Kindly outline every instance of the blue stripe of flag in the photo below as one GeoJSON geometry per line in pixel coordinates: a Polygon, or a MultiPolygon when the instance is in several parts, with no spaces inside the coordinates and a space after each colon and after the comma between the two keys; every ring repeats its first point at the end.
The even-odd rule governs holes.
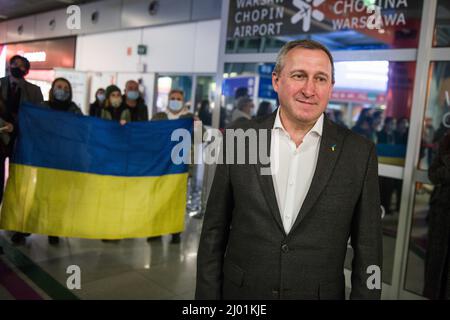
{"type": "Polygon", "coordinates": [[[26,103],[21,105],[19,115],[19,133],[12,162],[24,165],[105,175],[122,176],[160,176],[168,174],[175,174],[187,172],[188,168],[186,164],[174,164],[171,158],[172,148],[180,142],[171,140],[172,133],[175,129],[184,128],[192,134],[192,119],[143,122],[133,122],[122,126],[117,122],[52,110],[26,103]]]}

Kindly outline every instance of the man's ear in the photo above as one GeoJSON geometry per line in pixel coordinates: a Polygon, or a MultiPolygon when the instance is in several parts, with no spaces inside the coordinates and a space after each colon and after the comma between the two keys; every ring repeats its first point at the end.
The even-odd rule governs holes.
{"type": "Polygon", "coordinates": [[[272,85],[274,89],[275,92],[278,92],[278,82],[279,78],[277,74],[274,72],[272,72],[272,85]]]}
{"type": "Polygon", "coordinates": [[[333,91],[334,91],[334,83],[331,84],[331,89],[329,95],[329,99],[331,99],[333,91]]]}

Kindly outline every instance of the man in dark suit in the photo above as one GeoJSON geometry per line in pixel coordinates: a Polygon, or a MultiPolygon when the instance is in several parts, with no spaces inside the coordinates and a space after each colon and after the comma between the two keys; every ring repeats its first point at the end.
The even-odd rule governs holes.
{"type": "MultiPolygon", "coordinates": [[[[1,97],[5,103],[6,107],[4,112],[1,116],[6,121],[13,124],[14,130],[11,134],[11,138],[9,142],[8,152],[0,158],[0,202],[2,201],[4,185],[5,159],[6,157],[11,155],[17,133],[17,120],[19,108],[22,103],[27,102],[35,104],[41,104],[43,101],[42,93],[39,87],[25,80],[24,78],[28,73],[30,69],[30,64],[27,58],[15,54],[9,61],[9,76],[0,79],[0,93],[1,97]]],[[[12,238],[12,242],[19,243],[24,242],[26,234],[20,233],[15,233],[12,238]]]]}
{"type": "MultiPolygon", "coordinates": [[[[381,293],[382,241],[377,158],[374,144],[347,129],[333,123],[324,114],[333,89],[334,79],[333,59],[329,51],[319,43],[309,40],[288,42],[280,51],[272,78],[280,103],[279,109],[271,115],[241,123],[244,132],[254,131],[260,139],[263,132],[267,132],[270,163],[266,167],[261,157],[256,163],[230,164],[227,158],[231,147],[234,157],[241,151],[236,145],[230,147],[229,135],[224,135],[223,156],[226,162],[217,165],[215,176],[208,200],[198,252],[196,299],[345,299],[344,263],[349,237],[353,250],[351,299],[380,299],[381,293]],[[269,174],[264,174],[263,169],[270,169],[269,174]]],[[[247,139],[243,149],[245,154],[251,153],[252,143],[247,139]]]]}

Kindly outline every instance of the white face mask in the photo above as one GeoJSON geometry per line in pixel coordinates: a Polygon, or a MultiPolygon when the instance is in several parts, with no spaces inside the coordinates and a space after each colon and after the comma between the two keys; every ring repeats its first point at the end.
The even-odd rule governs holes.
{"type": "Polygon", "coordinates": [[[99,101],[102,102],[105,100],[105,94],[98,93],[100,94],[96,94],[98,95],[96,96],[99,101]]]}
{"type": "Polygon", "coordinates": [[[183,105],[181,101],[177,100],[169,100],[169,104],[168,105],[169,109],[175,112],[176,112],[180,111],[183,107],[183,105]]]}

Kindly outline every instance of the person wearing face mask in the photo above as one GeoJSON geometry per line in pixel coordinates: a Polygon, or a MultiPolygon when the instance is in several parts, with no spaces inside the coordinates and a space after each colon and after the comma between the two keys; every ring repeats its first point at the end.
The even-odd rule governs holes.
{"type": "MultiPolygon", "coordinates": [[[[9,75],[0,79],[0,98],[4,101],[5,109],[3,116],[4,120],[14,125],[16,124],[19,108],[22,103],[27,102],[38,105],[43,102],[43,96],[39,87],[25,80],[24,78],[28,73],[30,69],[30,62],[24,57],[16,55],[9,60],[9,75]]],[[[3,193],[3,187],[4,159],[0,159],[1,164],[0,171],[0,203],[3,193]]],[[[15,132],[12,132],[11,139],[9,145],[11,150],[15,140],[15,132]]]]}
{"type": "Polygon", "coordinates": [[[82,114],[80,109],[72,100],[72,90],[70,82],[64,78],[58,78],[53,81],[49,94],[49,100],[44,102],[43,105],[48,107],[54,110],[71,112],[77,114],[82,114]]]}
{"type": "Polygon", "coordinates": [[[124,106],[120,89],[115,85],[111,85],[106,88],[106,98],[104,107],[101,111],[100,117],[103,119],[111,120],[120,122],[123,126],[126,123],[131,121],[131,115],[129,110],[124,106]]]}
{"type": "Polygon", "coordinates": [[[168,103],[167,107],[166,112],[159,112],[155,114],[152,118],[152,120],[174,120],[184,118],[194,118],[194,116],[184,104],[184,91],[177,89],[172,89],[169,93],[168,99],[168,103]]]}
{"type": "MultiPolygon", "coordinates": [[[[53,82],[49,94],[49,100],[43,102],[42,106],[58,111],[62,111],[69,112],[82,115],[81,109],[72,101],[72,88],[70,83],[67,79],[63,78],[56,78],[53,82]]],[[[54,245],[59,243],[59,237],[55,236],[48,236],[48,243],[54,245]]],[[[21,235],[15,236],[17,237],[21,235]]]]}
{"type": "MultiPolygon", "coordinates": [[[[14,55],[9,61],[8,76],[4,77],[0,79],[0,99],[4,100],[5,110],[2,119],[11,125],[9,142],[4,153],[0,157],[0,204],[3,197],[5,165],[5,159],[11,155],[15,142],[17,134],[17,123],[19,108],[22,103],[27,102],[38,105],[43,102],[43,96],[39,87],[23,79],[28,73],[30,69],[30,62],[26,58],[19,55],[14,55]]],[[[18,244],[24,243],[25,237],[29,234],[14,233],[11,239],[13,243],[18,244]]]]}
{"type": "Polygon", "coordinates": [[[148,109],[139,91],[139,83],[133,80],[128,80],[125,86],[125,91],[123,96],[123,100],[126,108],[129,110],[131,117],[131,121],[148,121],[148,109]]]}
{"type": "Polygon", "coordinates": [[[90,116],[99,117],[100,117],[102,108],[104,107],[105,99],[106,99],[105,90],[104,88],[100,88],[96,91],[95,96],[95,100],[91,105],[90,103],[89,114],[90,116]]]}
{"type": "MultiPolygon", "coordinates": [[[[153,115],[152,120],[174,120],[181,119],[190,118],[194,119],[194,116],[184,104],[184,91],[177,89],[173,89],[169,92],[167,110],[166,112],[159,112],[153,115]]],[[[180,243],[181,239],[181,233],[172,234],[171,242],[175,244],[180,243]]],[[[149,241],[161,238],[159,237],[151,237],[147,239],[149,241]]]]}

